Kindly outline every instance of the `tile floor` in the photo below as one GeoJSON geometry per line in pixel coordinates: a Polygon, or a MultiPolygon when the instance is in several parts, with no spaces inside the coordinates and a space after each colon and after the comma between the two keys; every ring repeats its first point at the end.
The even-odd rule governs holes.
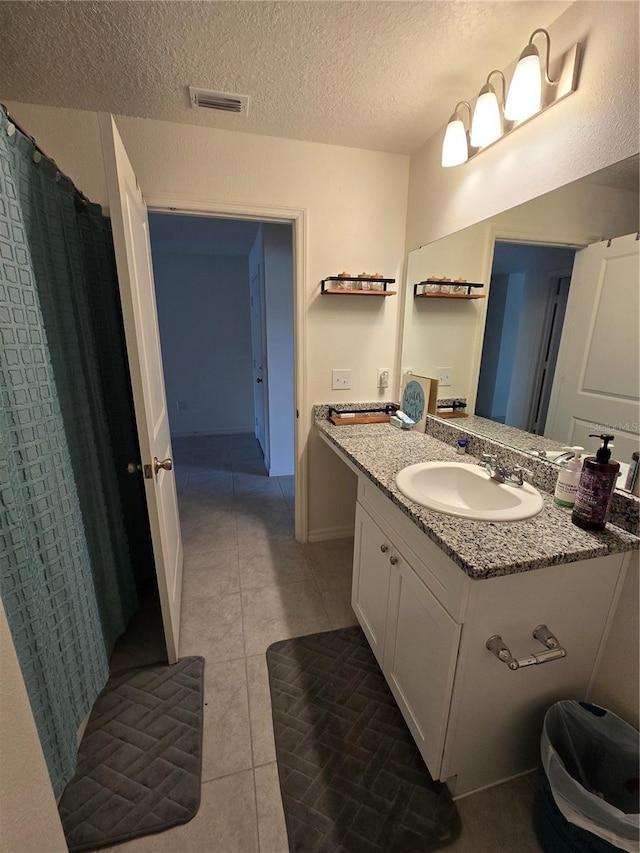
{"type": "MultiPolygon", "coordinates": [[[[277,776],[265,653],[272,642],[289,637],[356,624],[350,603],[352,539],[302,545],[294,541],[293,477],[267,478],[260,448],[252,435],[225,435],[173,440],[185,559],[180,648],[181,655],[199,654],[206,657],[202,799],[199,813],[189,824],[108,849],[125,853],[254,853],[287,853],[288,849],[277,776]]],[[[530,819],[533,786],[526,777],[458,801],[464,829],[461,838],[447,849],[453,853],[539,853],[530,819]]]]}

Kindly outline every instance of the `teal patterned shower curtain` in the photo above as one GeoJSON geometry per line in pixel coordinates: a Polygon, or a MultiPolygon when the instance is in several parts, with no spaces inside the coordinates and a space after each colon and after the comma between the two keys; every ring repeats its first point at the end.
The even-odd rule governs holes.
{"type": "Polygon", "coordinates": [[[70,181],[0,112],[0,590],[56,796],[75,773],[77,729],[108,678],[108,655],[138,604],[117,474],[114,424],[125,420],[132,431],[128,380],[104,363],[105,331],[114,335],[113,348],[122,347],[117,335],[120,319],[100,312],[117,301],[104,293],[105,284],[113,295],[118,289],[111,257],[110,230],[98,206],[87,203],[70,181]],[[109,377],[124,385],[109,400],[109,377]],[[124,410],[115,416],[109,405],[119,397],[124,410]]]}

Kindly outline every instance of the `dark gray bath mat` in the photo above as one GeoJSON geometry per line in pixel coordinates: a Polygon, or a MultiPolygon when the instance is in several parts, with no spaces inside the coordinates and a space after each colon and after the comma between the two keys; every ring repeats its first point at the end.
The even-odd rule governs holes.
{"type": "Polygon", "coordinates": [[[79,748],[77,773],[65,789],[59,804],[59,810],[69,849],[72,853],[92,850],[158,832],[189,821],[197,813],[200,803],[202,752],[203,687],[204,661],[203,657],[186,657],[171,665],[159,665],[127,670],[111,677],[96,701],[79,748]]]}
{"type": "Polygon", "coordinates": [[[459,816],[446,787],[431,778],[361,629],[354,627],[277,642],[269,647],[267,655],[278,769],[290,850],[300,853],[412,853],[435,850],[452,842],[460,832],[459,816]]]}

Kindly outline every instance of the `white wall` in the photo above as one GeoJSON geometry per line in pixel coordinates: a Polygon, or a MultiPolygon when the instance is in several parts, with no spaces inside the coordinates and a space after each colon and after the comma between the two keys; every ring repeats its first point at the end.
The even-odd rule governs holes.
{"type": "Polygon", "coordinates": [[[46,764],[4,610],[0,603],[0,848],[8,853],[66,853],[67,849],[46,764]]]}
{"type": "MultiPolygon", "coordinates": [[[[406,242],[407,251],[456,231],[628,157],[638,151],[638,4],[634,2],[594,2],[576,2],[549,26],[554,58],[578,42],[585,44],[578,91],[466,164],[452,169],[442,169],[440,159],[444,128],[412,156],[406,242]]],[[[459,91],[452,98],[452,109],[456,100],[473,98],[475,92],[459,91]]],[[[514,51],[515,62],[520,48],[514,51]]]]}
{"type": "Polygon", "coordinates": [[[630,564],[612,627],[590,696],[591,700],[600,705],[611,710],[636,728],[640,728],[640,701],[639,680],[640,664],[639,643],[640,629],[638,603],[640,599],[639,580],[639,552],[635,551],[630,556],[630,564]]]}
{"type": "Polygon", "coordinates": [[[437,367],[451,367],[452,385],[440,388],[439,397],[466,397],[469,389],[470,367],[477,331],[483,312],[482,300],[413,299],[413,284],[431,276],[457,278],[466,278],[468,282],[483,283],[490,263],[491,248],[486,227],[481,224],[410,252],[408,259],[402,359],[402,367],[422,376],[437,377],[437,367]]]}
{"type": "Polygon", "coordinates": [[[269,416],[269,476],[283,476],[294,474],[294,339],[292,230],[291,226],[265,223],[263,227],[263,245],[266,325],[268,402],[269,416]]]}
{"type": "Polygon", "coordinates": [[[168,253],[154,248],[153,261],[166,390],[172,436],[234,432],[253,432],[253,402],[248,264],[246,258],[175,252],[168,253]],[[186,408],[178,410],[177,401],[182,401],[186,408]]]}
{"type": "MultiPolygon", "coordinates": [[[[314,538],[347,532],[352,523],[355,488],[353,476],[317,436],[311,426],[311,406],[318,402],[377,400],[376,367],[395,367],[399,298],[340,298],[320,295],[320,279],[343,270],[381,272],[387,277],[399,279],[403,266],[409,163],[407,156],[246,134],[128,117],[116,117],[119,130],[144,194],[185,199],[222,207],[235,204],[306,210],[305,276],[300,295],[306,305],[307,327],[306,399],[297,401],[305,435],[309,469],[309,529],[314,538]],[[352,368],[351,391],[331,391],[331,368],[352,368]]],[[[8,109],[70,177],[94,200],[106,204],[106,187],[98,175],[102,171],[97,114],[4,101],[8,109]]]]}

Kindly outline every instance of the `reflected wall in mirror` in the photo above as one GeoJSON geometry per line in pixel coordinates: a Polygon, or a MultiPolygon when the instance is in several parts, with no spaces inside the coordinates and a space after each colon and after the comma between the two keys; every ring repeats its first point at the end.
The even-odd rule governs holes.
{"type": "Polygon", "coordinates": [[[634,157],[414,251],[408,255],[401,368],[432,377],[442,368],[449,368],[452,385],[440,387],[440,397],[464,397],[473,416],[457,424],[522,450],[544,451],[553,459],[553,448],[577,444],[593,452],[599,443],[588,434],[609,431],[615,434],[615,456],[625,468],[639,445],[639,273],[638,260],[639,200],[638,156],[634,157]],[[444,277],[485,283],[483,300],[414,299],[413,284],[427,279],[444,277]]]}

